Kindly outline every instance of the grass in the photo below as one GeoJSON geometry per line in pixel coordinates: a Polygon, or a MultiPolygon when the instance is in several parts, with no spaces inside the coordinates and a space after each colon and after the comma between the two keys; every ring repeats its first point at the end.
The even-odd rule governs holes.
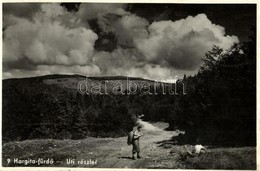
{"type": "MultiPolygon", "coordinates": [[[[13,159],[17,158],[20,160],[24,160],[31,159],[36,160],[40,158],[47,159],[53,159],[55,162],[51,165],[42,164],[39,166],[54,167],[61,167],[59,166],[68,167],[77,167],[77,165],[67,165],[65,160],[70,158],[77,159],[78,156],[82,156],[86,155],[97,147],[103,147],[113,140],[113,138],[104,138],[100,139],[90,137],[86,139],[76,140],[67,139],[63,140],[43,139],[30,140],[10,142],[3,144],[2,157],[2,163],[4,167],[27,167],[29,166],[38,167],[38,165],[32,164],[25,165],[23,164],[14,164],[13,159]],[[13,161],[8,164],[6,159],[10,159],[13,161]]],[[[91,155],[94,157],[96,156],[91,155]]]]}
{"type": "Polygon", "coordinates": [[[209,149],[207,153],[199,155],[193,157],[188,155],[186,150],[184,149],[186,148],[180,148],[179,151],[177,149],[177,153],[179,156],[179,160],[184,169],[236,169],[243,170],[245,169],[256,170],[256,148],[254,147],[241,147],[239,148],[215,148],[209,149]]]}
{"type": "MultiPolygon", "coordinates": [[[[158,168],[187,169],[217,169],[256,170],[256,147],[248,147],[224,148],[220,147],[216,148],[210,148],[206,146],[208,152],[204,154],[192,156],[188,154],[187,149],[191,152],[194,146],[189,145],[185,146],[172,144],[169,140],[159,144],[154,144],[155,148],[144,152],[149,157],[142,162],[137,162],[134,168],[158,168]]],[[[109,154],[119,150],[118,146],[122,146],[122,139],[106,138],[94,138],[90,137],[82,140],[57,140],[47,139],[31,140],[11,142],[3,144],[3,158],[2,160],[3,166],[14,167],[22,167],[22,165],[7,164],[7,159],[12,159],[16,158],[23,159],[51,158],[55,161],[55,165],[42,165],[40,166],[55,167],[68,167],[65,161],[69,158],[81,159],[82,158],[97,158],[105,160],[112,156],[109,154]],[[94,155],[90,153],[95,152],[94,155]]],[[[70,165],[70,167],[80,167],[77,165],[70,165]]],[[[36,165],[27,165],[31,167],[36,165]]]]}

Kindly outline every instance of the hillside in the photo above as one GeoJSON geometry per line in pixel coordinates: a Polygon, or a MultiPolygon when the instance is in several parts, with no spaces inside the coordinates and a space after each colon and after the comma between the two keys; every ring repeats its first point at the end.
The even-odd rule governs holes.
{"type": "MultiPolygon", "coordinates": [[[[147,89],[153,92],[155,81],[138,78],[130,78],[117,76],[115,77],[89,77],[87,80],[88,86],[88,90],[91,90],[91,84],[98,84],[101,90],[100,93],[96,93],[81,94],[78,90],[78,84],[82,81],[86,81],[85,77],[80,75],[45,75],[47,76],[15,79],[9,79],[3,80],[3,141],[42,138],[56,138],[60,139],[67,138],[71,138],[76,139],[88,136],[121,136],[126,134],[130,128],[134,125],[137,114],[143,113],[146,105],[148,109],[152,101],[156,101],[161,100],[162,94],[159,84],[156,96],[149,96],[142,94],[141,90],[147,91],[147,89]],[[132,94],[127,94],[127,90],[131,91],[133,87],[128,87],[129,84],[135,83],[136,93],[132,94]],[[142,90],[142,83],[146,86],[142,90]],[[111,83],[106,85],[107,80],[111,83]],[[119,96],[114,92],[119,92],[119,96]],[[105,90],[109,93],[104,93],[105,90]]],[[[170,84],[165,84],[167,88],[170,84]]]]}
{"type": "MultiPolygon", "coordinates": [[[[3,84],[4,86],[9,83],[14,82],[17,84],[29,82],[32,83],[42,83],[48,85],[56,85],[62,88],[64,88],[77,92],[79,88],[79,84],[82,80],[83,81],[82,88],[88,88],[89,90],[93,87],[99,87],[100,85],[101,90],[100,94],[105,93],[106,88],[108,93],[112,93],[112,89],[118,87],[122,88],[122,92],[135,88],[140,90],[140,88],[151,87],[149,88],[154,89],[156,87],[158,89],[164,85],[165,89],[170,88],[170,86],[174,86],[169,83],[151,80],[140,78],[135,77],[117,76],[92,77],[87,77],[80,75],[64,75],[54,74],[52,75],[48,75],[36,77],[20,78],[15,78],[7,79],[3,80],[3,84]],[[88,85],[85,84],[87,83],[88,85]]],[[[88,92],[91,94],[91,91],[88,92]]]]}

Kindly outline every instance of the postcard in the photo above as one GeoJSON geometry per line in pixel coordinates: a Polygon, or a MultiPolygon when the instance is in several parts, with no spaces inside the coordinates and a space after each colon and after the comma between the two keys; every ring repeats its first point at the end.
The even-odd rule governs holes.
{"type": "Polygon", "coordinates": [[[206,3],[168,1],[162,2],[59,2],[17,2],[7,1],[2,3],[2,108],[1,161],[3,170],[30,169],[42,170],[61,169],[69,170],[74,169],[182,169],[257,170],[257,31],[257,2],[247,3],[206,3]]]}

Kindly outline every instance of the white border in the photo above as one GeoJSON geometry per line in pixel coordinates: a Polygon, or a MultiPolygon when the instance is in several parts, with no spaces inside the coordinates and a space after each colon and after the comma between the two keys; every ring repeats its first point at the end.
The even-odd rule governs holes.
{"type": "MultiPolygon", "coordinates": [[[[256,117],[257,127],[257,148],[256,146],[257,154],[257,166],[256,170],[260,170],[260,163],[259,165],[260,159],[260,141],[259,134],[260,128],[259,124],[260,122],[259,113],[259,109],[260,103],[259,101],[260,95],[258,91],[258,86],[260,83],[260,59],[259,61],[260,51],[259,46],[260,40],[258,32],[260,28],[259,21],[260,15],[259,13],[260,9],[258,0],[201,0],[146,0],[96,0],[98,1],[92,0],[77,0],[79,1],[65,0],[62,1],[58,0],[48,0],[44,1],[30,0],[2,0],[0,4],[1,19],[0,24],[1,29],[2,27],[2,3],[15,3],[36,2],[40,3],[49,2],[54,2],[58,3],[65,2],[80,2],[85,3],[89,2],[96,3],[156,3],[161,4],[165,3],[194,4],[256,4],[257,6],[256,12],[257,12],[256,16],[257,30],[256,34],[257,38],[257,70],[256,75],[257,83],[256,85],[257,97],[256,101],[257,105],[256,117]]],[[[1,145],[0,152],[0,170],[5,170],[9,171],[18,170],[35,170],[39,171],[46,170],[51,170],[58,171],[63,170],[67,171],[82,170],[102,170],[106,171],[123,170],[151,170],[149,169],[130,169],[98,168],[80,168],[58,167],[2,167],[2,124],[1,123],[0,131],[0,147],[1,145]]],[[[2,123],[2,80],[0,86],[1,91],[0,104],[1,105],[0,122],[2,123]]],[[[172,170],[174,169],[154,169],[159,170],[165,171],[172,170]]],[[[1,72],[2,70],[2,56],[0,59],[1,64],[0,66],[1,72]]],[[[0,52],[2,55],[2,43],[1,44],[0,52]]],[[[2,36],[2,28],[0,32],[2,36]]],[[[0,78],[2,78],[2,72],[0,78]]],[[[184,169],[188,171],[190,169],[184,169]]]]}

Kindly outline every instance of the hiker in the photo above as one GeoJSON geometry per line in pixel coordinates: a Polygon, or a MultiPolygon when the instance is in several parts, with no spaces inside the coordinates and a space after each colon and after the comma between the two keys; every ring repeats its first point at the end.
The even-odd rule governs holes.
{"type": "Polygon", "coordinates": [[[139,139],[143,134],[142,135],[141,130],[142,126],[141,128],[140,124],[134,132],[133,137],[133,147],[132,154],[132,158],[135,159],[135,153],[137,153],[137,158],[141,158],[140,153],[140,148],[139,139]]]}
{"type": "Polygon", "coordinates": [[[134,128],[133,126],[131,130],[128,134],[127,143],[128,145],[132,145],[133,143],[134,129],[134,128]]]}

